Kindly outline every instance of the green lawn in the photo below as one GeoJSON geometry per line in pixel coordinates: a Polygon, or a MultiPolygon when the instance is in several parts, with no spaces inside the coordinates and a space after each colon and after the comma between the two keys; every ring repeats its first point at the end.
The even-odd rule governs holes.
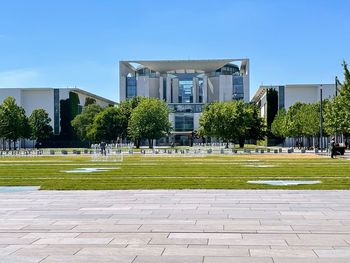
{"type": "Polygon", "coordinates": [[[93,162],[90,157],[80,156],[62,156],[4,158],[0,158],[0,186],[29,185],[41,186],[41,189],[63,189],[67,190],[80,189],[212,189],[350,189],[350,160],[334,159],[312,155],[282,154],[276,155],[272,154],[258,155],[250,155],[191,157],[182,156],[174,157],[160,155],[155,157],[138,155],[124,156],[123,162],[93,162]],[[247,180],[261,180],[264,179],[321,180],[322,184],[312,185],[286,186],[275,186],[247,184],[247,180]],[[102,172],[86,173],[67,173],[63,171],[89,167],[108,168],[118,168],[102,172]]]}

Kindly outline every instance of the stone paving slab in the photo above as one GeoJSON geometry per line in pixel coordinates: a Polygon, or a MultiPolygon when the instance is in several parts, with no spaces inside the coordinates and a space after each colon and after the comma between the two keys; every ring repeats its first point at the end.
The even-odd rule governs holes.
{"type": "Polygon", "coordinates": [[[279,190],[126,190],[124,191],[41,191],[7,192],[0,193],[0,262],[44,262],[115,262],[138,263],[144,262],[215,263],[237,262],[244,263],[319,263],[332,262],[339,263],[350,262],[350,191],[301,191],[279,190]]]}

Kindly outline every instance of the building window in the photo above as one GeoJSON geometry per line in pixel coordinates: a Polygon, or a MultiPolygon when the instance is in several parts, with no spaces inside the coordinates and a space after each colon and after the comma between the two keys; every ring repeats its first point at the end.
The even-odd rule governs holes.
{"type": "Polygon", "coordinates": [[[179,102],[182,103],[193,103],[193,80],[179,80],[179,102]]]}
{"type": "Polygon", "coordinates": [[[170,112],[185,113],[201,113],[203,110],[203,104],[192,104],[172,103],[173,104],[168,104],[169,108],[172,111],[170,112]]]}
{"type": "Polygon", "coordinates": [[[203,79],[198,79],[198,101],[199,103],[203,103],[203,79]]]}
{"type": "Polygon", "coordinates": [[[59,93],[59,89],[54,89],[54,133],[55,135],[59,135],[60,131],[60,108],[59,93]]]}
{"type": "Polygon", "coordinates": [[[283,86],[279,86],[278,93],[278,109],[284,108],[285,106],[285,102],[284,104],[285,98],[285,87],[283,86]]]}
{"type": "Polygon", "coordinates": [[[193,129],[193,115],[191,114],[184,114],[182,115],[175,115],[175,131],[192,131],[193,129]]]}
{"type": "Polygon", "coordinates": [[[167,79],[165,78],[163,78],[163,100],[165,100],[166,102],[167,96],[167,79]]]}
{"type": "Polygon", "coordinates": [[[126,98],[131,98],[136,96],[137,94],[137,84],[136,77],[126,77],[126,98]]]}
{"type": "Polygon", "coordinates": [[[243,81],[243,77],[241,76],[233,76],[233,82],[232,99],[235,100],[239,100],[244,98],[244,92],[243,81]]]}

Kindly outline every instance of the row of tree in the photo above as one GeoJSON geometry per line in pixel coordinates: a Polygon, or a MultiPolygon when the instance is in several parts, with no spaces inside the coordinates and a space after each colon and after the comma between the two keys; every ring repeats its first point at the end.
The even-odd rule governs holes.
{"type": "Polygon", "coordinates": [[[320,103],[304,103],[298,102],[293,105],[287,111],[284,109],[280,109],[275,117],[274,121],[272,122],[271,129],[272,134],[280,138],[297,138],[300,142],[303,138],[307,138],[319,136],[320,130],[320,103]]]}
{"type": "Polygon", "coordinates": [[[51,120],[48,115],[46,111],[42,109],[35,109],[28,118],[23,107],[17,105],[15,99],[12,97],[7,97],[0,106],[0,137],[2,140],[3,149],[5,149],[6,141],[11,150],[12,144],[14,149],[16,146],[16,142],[20,139],[30,139],[39,141],[45,139],[49,138],[52,134],[52,128],[50,125],[51,120]]]}
{"type": "Polygon", "coordinates": [[[153,145],[153,141],[169,134],[171,130],[171,125],[168,117],[169,109],[166,103],[160,99],[150,98],[135,97],[124,101],[113,107],[103,108],[95,104],[91,104],[85,107],[82,112],[73,119],[72,125],[80,139],[91,142],[99,142],[103,141],[110,142],[116,142],[125,139],[130,139],[134,141],[139,148],[141,139],[147,139],[151,148],[153,145]]]}
{"type": "MultiPolygon", "coordinates": [[[[135,97],[124,101],[114,107],[101,108],[99,105],[93,104],[86,106],[80,114],[73,119],[72,125],[79,137],[83,140],[91,142],[119,142],[124,139],[132,139],[138,148],[141,140],[147,139],[150,147],[153,147],[153,141],[162,137],[170,134],[172,127],[168,117],[170,112],[169,108],[163,100],[152,98],[135,97]]],[[[263,139],[265,132],[264,120],[260,118],[257,107],[252,104],[246,104],[242,101],[233,101],[229,102],[215,102],[207,105],[204,110],[200,118],[200,128],[196,134],[202,137],[215,137],[227,143],[232,142],[237,142],[243,147],[245,140],[250,139],[258,140],[263,139]]]]}
{"type": "MultiPolygon", "coordinates": [[[[271,132],[276,136],[282,138],[290,137],[291,138],[300,138],[305,137],[307,138],[320,136],[321,107],[319,102],[315,103],[305,103],[297,102],[286,111],[285,109],[280,109],[277,113],[271,126],[271,132]]],[[[328,136],[334,134],[342,134],[346,135],[350,134],[350,73],[347,65],[344,61],[343,66],[345,79],[341,86],[338,95],[331,99],[323,100],[322,115],[323,130],[322,131],[324,136],[328,136]]]]}
{"type": "Polygon", "coordinates": [[[230,142],[235,143],[239,143],[240,147],[244,147],[245,140],[261,140],[264,138],[266,131],[266,127],[263,118],[259,117],[259,111],[255,104],[249,104],[245,103],[241,100],[237,101],[221,102],[214,102],[206,106],[200,118],[200,127],[198,132],[200,136],[212,137],[217,138],[225,142],[227,147],[230,142]]]}

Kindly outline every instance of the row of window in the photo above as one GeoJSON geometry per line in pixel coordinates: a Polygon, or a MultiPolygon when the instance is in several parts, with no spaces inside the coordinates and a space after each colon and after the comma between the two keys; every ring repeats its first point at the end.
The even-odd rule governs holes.
{"type": "MultiPolygon", "coordinates": [[[[193,103],[193,80],[179,80],[179,86],[178,103],[193,103]]],[[[244,95],[243,76],[234,76],[232,84],[232,99],[244,99],[244,95]]],[[[126,98],[131,98],[137,96],[137,82],[136,77],[126,77],[126,98]]],[[[199,78],[198,85],[199,83],[198,92],[198,102],[201,103],[203,102],[203,80],[199,78]]],[[[167,96],[166,91],[167,93],[166,81],[164,78],[163,83],[163,99],[165,100],[167,96]]]]}
{"type": "Polygon", "coordinates": [[[203,104],[168,104],[169,107],[172,112],[187,113],[201,113],[203,110],[203,104]]]}

